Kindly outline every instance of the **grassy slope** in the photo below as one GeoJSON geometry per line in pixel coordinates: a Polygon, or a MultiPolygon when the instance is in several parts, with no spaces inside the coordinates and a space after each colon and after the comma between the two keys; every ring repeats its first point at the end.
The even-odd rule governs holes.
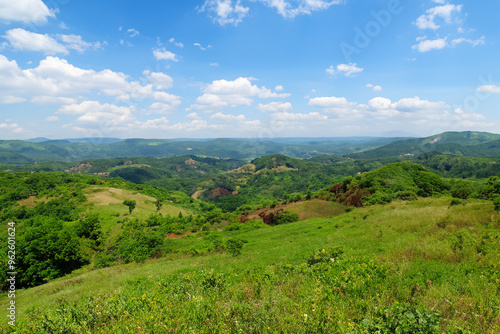
{"type": "MultiPolygon", "coordinates": [[[[386,307],[397,301],[408,301],[424,309],[441,312],[441,330],[454,332],[459,328],[476,333],[496,333],[500,331],[498,276],[499,218],[489,202],[469,201],[467,205],[449,207],[450,198],[423,199],[413,202],[396,202],[388,205],[363,208],[332,218],[314,219],[281,226],[252,229],[250,225],[243,225],[240,230],[196,235],[170,241],[173,248],[186,252],[201,245],[209,235],[223,238],[237,237],[247,240],[241,256],[234,258],[226,254],[193,257],[177,255],[140,264],[132,264],[86,272],[84,268],[72,275],[35,288],[18,292],[16,304],[23,327],[34,333],[53,322],[58,329],[81,333],[91,332],[150,333],[175,332],[259,332],[347,332],[352,329],[362,329],[361,320],[374,316],[377,307],[386,307]],[[341,269],[331,279],[344,278],[337,291],[304,265],[305,259],[326,245],[343,246],[346,262],[330,265],[341,269]],[[365,273],[372,267],[385,267],[386,275],[382,280],[373,272],[365,273]]],[[[4,294],[0,301],[0,308],[5,308],[7,300],[4,294]]]]}

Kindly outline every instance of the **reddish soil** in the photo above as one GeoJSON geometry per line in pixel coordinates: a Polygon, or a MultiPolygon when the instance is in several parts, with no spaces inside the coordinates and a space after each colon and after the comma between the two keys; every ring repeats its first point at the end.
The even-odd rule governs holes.
{"type": "Polygon", "coordinates": [[[186,236],[192,233],[190,232],[186,232],[184,233],[179,235],[172,233],[168,234],[166,237],[166,239],[178,239],[186,236]]]}

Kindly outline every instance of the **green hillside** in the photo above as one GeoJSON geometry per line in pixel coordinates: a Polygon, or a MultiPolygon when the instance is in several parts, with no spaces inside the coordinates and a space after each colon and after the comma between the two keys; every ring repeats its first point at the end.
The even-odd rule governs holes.
{"type": "Polygon", "coordinates": [[[500,157],[500,135],[481,132],[447,132],[442,134],[424,138],[412,139],[394,142],[384,146],[360,153],[350,154],[349,157],[357,159],[363,159],[379,157],[400,156],[404,156],[408,157],[417,156],[424,153],[435,152],[444,154],[470,156],[473,157],[500,157]]]}
{"type": "MultiPolygon", "coordinates": [[[[395,332],[397,327],[406,328],[406,333],[446,333],[451,332],[494,333],[500,330],[498,305],[500,301],[498,269],[500,265],[499,248],[500,217],[489,202],[473,200],[464,205],[449,207],[450,198],[428,199],[363,208],[332,218],[310,220],[272,227],[244,224],[240,227],[169,240],[168,247],[176,252],[166,257],[138,264],[124,265],[95,270],[83,269],[69,276],[38,287],[18,291],[17,296],[19,321],[17,330],[33,333],[58,332],[86,333],[159,333],[168,332],[185,333],[282,332],[305,333],[374,333],[378,331],[395,332]],[[243,240],[240,255],[232,256],[229,250],[230,240],[243,240]]],[[[4,296],[0,302],[3,308],[7,300],[4,296]]]]}

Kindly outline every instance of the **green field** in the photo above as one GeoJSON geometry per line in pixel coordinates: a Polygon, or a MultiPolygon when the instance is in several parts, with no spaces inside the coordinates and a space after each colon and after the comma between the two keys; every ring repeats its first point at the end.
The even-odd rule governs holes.
{"type": "MultiPolygon", "coordinates": [[[[169,240],[169,246],[178,252],[159,259],[95,270],[81,269],[68,276],[38,287],[19,291],[17,299],[19,323],[17,333],[161,333],[165,332],[180,333],[285,333],[375,332],[376,328],[390,328],[391,324],[384,315],[392,315],[391,321],[403,326],[419,323],[424,333],[439,332],[497,333],[500,329],[499,253],[500,217],[490,202],[470,200],[463,204],[450,206],[451,198],[444,197],[360,208],[334,218],[314,219],[272,227],[257,223],[241,224],[238,229],[196,233],[183,238],[169,240]],[[203,249],[216,239],[224,243],[233,238],[245,240],[241,255],[234,257],[222,249],[204,253],[203,249]],[[329,257],[326,262],[308,264],[315,253],[321,251],[329,257]]],[[[3,296],[0,306],[5,308],[7,299],[3,296]]]]}

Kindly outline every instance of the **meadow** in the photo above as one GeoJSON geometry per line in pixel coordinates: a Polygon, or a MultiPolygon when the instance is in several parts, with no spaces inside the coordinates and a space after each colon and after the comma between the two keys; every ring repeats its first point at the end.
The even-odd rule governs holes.
{"type": "MultiPolygon", "coordinates": [[[[95,270],[84,267],[67,276],[40,286],[20,291],[17,296],[19,320],[15,333],[334,333],[497,333],[500,329],[500,253],[500,217],[490,201],[469,200],[453,206],[450,196],[397,202],[356,209],[333,218],[318,218],[270,227],[257,221],[228,226],[220,231],[202,231],[169,241],[163,246],[176,250],[161,258],[95,270]],[[227,250],[228,240],[241,240],[240,254],[232,254],[227,250]]],[[[3,296],[0,306],[4,308],[7,299],[3,296]]],[[[14,332],[12,328],[4,326],[4,332],[14,332]]]]}

